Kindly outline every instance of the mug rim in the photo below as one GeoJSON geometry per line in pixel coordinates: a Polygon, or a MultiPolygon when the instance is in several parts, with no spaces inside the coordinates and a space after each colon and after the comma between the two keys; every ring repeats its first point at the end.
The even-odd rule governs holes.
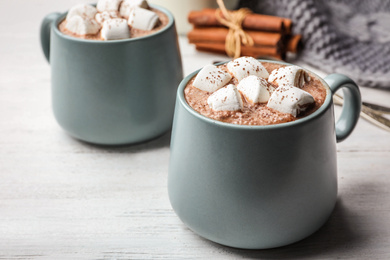
{"type": "MultiPolygon", "coordinates": [[[[289,122],[275,124],[269,125],[248,125],[236,124],[228,123],[216,120],[205,116],[201,114],[195,110],[189,105],[185,99],[184,94],[184,90],[187,84],[202,68],[201,68],[186,76],[179,85],[177,92],[177,97],[182,106],[189,112],[194,116],[203,121],[218,126],[236,129],[261,130],[261,129],[266,130],[282,128],[288,127],[295,126],[307,123],[313,120],[326,112],[331,103],[331,91],[327,83],[319,76],[315,73],[305,68],[308,71],[318,79],[319,79],[322,84],[326,90],[326,97],[321,107],[311,114],[302,118],[289,122]]],[[[283,61],[279,61],[256,59],[261,62],[275,63],[285,65],[294,65],[283,61]]],[[[216,65],[220,65],[230,62],[226,61],[215,64],[216,65]]]]}
{"type": "MultiPolygon", "coordinates": [[[[105,44],[114,44],[138,41],[154,37],[158,35],[163,33],[171,28],[174,24],[174,18],[171,12],[167,9],[159,5],[149,4],[149,6],[158,10],[164,13],[168,18],[168,24],[164,27],[154,33],[138,37],[132,38],[105,41],[103,40],[98,40],[84,39],[70,36],[65,34],[60,31],[58,27],[59,23],[63,21],[67,15],[69,10],[61,14],[53,23],[53,29],[56,34],[64,39],[68,40],[82,43],[105,44]]],[[[93,6],[96,6],[96,4],[89,4],[93,6]]]]}

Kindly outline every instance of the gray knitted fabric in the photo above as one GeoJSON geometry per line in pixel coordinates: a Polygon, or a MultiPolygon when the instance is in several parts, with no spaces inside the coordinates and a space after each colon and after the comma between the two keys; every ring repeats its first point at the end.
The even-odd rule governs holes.
{"type": "Polygon", "coordinates": [[[346,74],[362,86],[380,87],[390,89],[390,0],[329,0],[325,1],[305,0],[240,0],[240,7],[247,7],[258,13],[275,15],[292,19],[294,25],[293,34],[302,34],[303,49],[299,55],[300,59],[329,73],[336,72],[346,74]]]}

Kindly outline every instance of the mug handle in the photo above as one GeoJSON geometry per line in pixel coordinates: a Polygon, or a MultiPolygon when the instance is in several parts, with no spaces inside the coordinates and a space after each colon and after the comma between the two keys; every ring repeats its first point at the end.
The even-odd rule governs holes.
{"type": "Polygon", "coordinates": [[[359,88],[355,82],[347,76],[340,74],[335,73],[329,75],[324,78],[325,82],[329,85],[333,96],[339,88],[343,88],[343,95],[344,101],[342,111],[339,119],[336,124],[336,140],[338,143],[346,139],[351,133],[355,127],[359,118],[361,109],[361,96],[359,88]]]}
{"type": "Polygon", "coordinates": [[[62,14],[60,13],[51,13],[46,16],[43,20],[41,24],[40,32],[40,36],[41,46],[44,54],[48,62],[50,63],[50,32],[52,23],[62,14]]]}

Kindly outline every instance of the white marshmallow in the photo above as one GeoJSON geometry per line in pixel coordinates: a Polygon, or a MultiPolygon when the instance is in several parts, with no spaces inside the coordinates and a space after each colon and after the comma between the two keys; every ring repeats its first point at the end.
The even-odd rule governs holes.
{"type": "Polygon", "coordinates": [[[217,90],[227,84],[231,79],[231,75],[223,70],[213,65],[206,65],[197,75],[193,83],[193,86],[201,90],[209,92],[213,92],[217,90]]]}
{"type": "Polygon", "coordinates": [[[115,18],[119,18],[118,13],[117,11],[105,11],[101,13],[97,13],[95,17],[96,21],[101,25],[107,20],[115,18]]]}
{"type": "Polygon", "coordinates": [[[99,31],[101,27],[97,22],[96,20],[88,18],[84,18],[80,16],[74,16],[67,20],[66,27],[66,29],[75,34],[80,35],[95,34],[99,31]]]}
{"type": "Polygon", "coordinates": [[[300,88],[302,88],[305,83],[310,81],[310,77],[306,71],[299,67],[294,65],[295,66],[288,66],[273,70],[270,75],[268,79],[269,83],[275,83],[279,86],[293,85],[294,86],[300,88]]]}
{"type": "Polygon", "coordinates": [[[266,80],[262,78],[252,75],[241,80],[238,85],[237,88],[246,99],[249,103],[253,104],[258,103],[263,103],[268,102],[269,99],[274,90],[274,87],[270,86],[266,80]]]}
{"type": "Polygon", "coordinates": [[[280,112],[284,113],[288,113],[296,117],[300,112],[305,111],[310,104],[314,103],[314,99],[312,95],[307,92],[300,89],[291,85],[287,86],[281,86],[276,89],[271,96],[268,102],[267,106],[280,112]]]}
{"type": "Polygon", "coordinates": [[[132,28],[143,30],[152,30],[157,24],[159,20],[159,19],[158,15],[154,12],[149,10],[137,7],[133,7],[135,8],[132,8],[129,14],[128,23],[132,28]]]}
{"type": "Polygon", "coordinates": [[[106,20],[103,24],[103,26],[101,32],[101,37],[105,40],[113,40],[130,38],[130,30],[125,19],[115,18],[116,19],[112,19],[106,20]]]}
{"type": "Polygon", "coordinates": [[[268,78],[269,74],[262,64],[259,61],[252,57],[241,57],[229,62],[227,65],[227,68],[232,75],[240,81],[244,78],[250,75],[253,75],[264,78],[268,78]]]}
{"type": "Polygon", "coordinates": [[[85,19],[86,18],[88,18],[93,19],[95,16],[97,12],[97,11],[95,7],[87,4],[80,4],[71,8],[68,13],[66,19],[68,20],[73,17],[76,16],[80,16],[85,19]]]}
{"type": "Polygon", "coordinates": [[[122,1],[123,0],[99,0],[96,7],[99,12],[108,11],[119,11],[119,7],[122,1]]]}
{"type": "Polygon", "coordinates": [[[242,98],[240,94],[235,85],[231,84],[230,84],[225,87],[218,90],[211,95],[209,97],[207,101],[209,105],[213,110],[220,111],[233,111],[242,110],[243,107],[243,103],[242,98]]]}
{"type": "Polygon", "coordinates": [[[121,5],[120,8],[120,15],[125,18],[128,19],[131,9],[135,7],[139,7],[141,8],[148,9],[150,8],[146,0],[124,0],[121,5]]]}

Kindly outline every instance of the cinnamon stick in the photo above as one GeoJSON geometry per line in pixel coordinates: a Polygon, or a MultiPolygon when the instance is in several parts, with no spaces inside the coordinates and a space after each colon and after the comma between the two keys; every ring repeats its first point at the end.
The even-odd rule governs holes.
{"type": "Polygon", "coordinates": [[[286,46],[286,49],[288,52],[297,53],[299,48],[300,48],[301,39],[301,35],[293,35],[288,38],[286,46]]]}
{"type": "MultiPolygon", "coordinates": [[[[286,24],[289,28],[287,29],[291,30],[291,20],[284,18],[274,16],[255,14],[250,14],[245,17],[242,23],[243,29],[258,30],[262,31],[277,32],[286,32],[286,24]]],[[[223,26],[217,19],[215,13],[217,9],[204,9],[200,11],[193,11],[189,13],[188,17],[188,21],[196,26],[223,26]]]]}
{"type": "MultiPolygon", "coordinates": [[[[276,46],[264,46],[260,47],[246,46],[242,46],[241,49],[241,56],[251,56],[255,57],[264,56],[269,56],[276,57],[282,59],[284,55],[280,52],[276,46]]],[[[198,50],[212,52],[222,53],[226,54],[225,48],[225,44],[224,43],[212,42],[204,43],[198,42],[200,43],[196,43],[196,49],[198,50]]]]}
{"type": "MultiPolygon", "coordinates": [[[[211,42],[215,42],[224,43],[227,35],[230,29],[219,27],[203,27],[201,28],[195,28],[189,32],[187,36],[190,43],[194,43],[205,42],[203,43],[211,42]]],[[[245,32],[254,40],[254,45],[261,46],[276,46],[279,48],[281,48],[283,36],[279,33],[265,32],[249,30],[245,32]]]]}
{"type": "Polygon", "coordinates": [[[287,34],[291,34],[292,32],[292,20],[285,18],[283,18],[283,22],[285,30],[286,35],[287,34]]]}

